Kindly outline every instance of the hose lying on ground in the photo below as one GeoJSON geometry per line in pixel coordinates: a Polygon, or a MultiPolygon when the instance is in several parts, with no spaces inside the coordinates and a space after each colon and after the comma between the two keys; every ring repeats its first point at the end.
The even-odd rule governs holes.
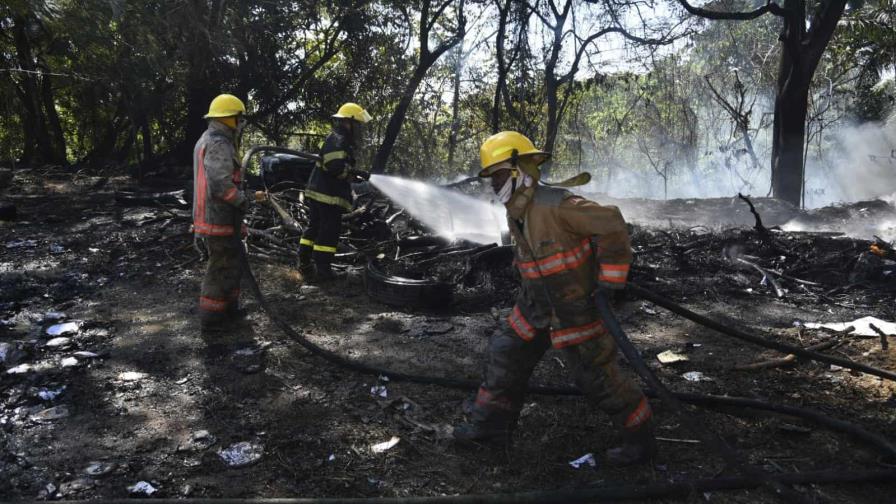
{"type": "MultiPolygon", "coordinates": [[[[267,316],[286,334],[311,353],[337,365],[364,374],[379,376],[385,376],[393,380],[435,385],[462,390],[476,390],[481,384],[477,381],[422,375],[400,372],[352,360],[318,346],[295,330],[275,313],[268,304],[249,265],[248,258],[241,244],[241,262],[250,290],[267,316]]],[[[801,418],[818,423],[832,430],[847,433],[865,442],[881,451],[885,456],[896,459],[896,448],[881,436],[868,431],[857,425],[833,418],[825,414],[811,410],[789,406],[783,406],[752,399],[733,397],[678,393],[673,393],[677,398],[687,403],[706,406],[741,407],[773,412],[801,418]]],[[[527,390],[531,393],[556,396],[572,396],[583,395],[579,389],[572,387],[558,387],[532,386],[527,390]]],[[[653,391],[645,391],[649,397],[657,397],[653,391]]]]}
{"type": "Polygon", "coordinates": [[[855,362],[851,360],[824,354],[749,334],[691,311],[672,301],[635,284],[629,282],[628,289],[639,296],[685,318],[729,336],[782,352],[862,372],[890,380],[896,382],[896,372],[881,369],[855,362]]]}
{"type": "MultiPolygon", "coordinates": [[[[719,477],[676,482],[604,487],[568,490],[562,489],[546,491],[520,492],[501,494],[481,494],[423,497],[377,497],[343,498],[198,498],[172,499],[152,498],[153,504],[450,504],[566,504],[627,501],[664,498],[686,498],[706,492],[755,488],[760,485],[757,481],[743,477],[719,477]]],[[[798,473],[787,473],[770,476],[776,481],[788,485],[863,483],[879,481],[890,481],[896,477],[896,469],[866,471],[818,471],[798,473]]],[[[92,504],[96,501],[66,501],[72,504],[92,504]]]]}
{"type": "MultiPolygon", "coordinates": [[[[647,366],[636,347],[631,342],[619,324],[609,304],[605,292],[598,290],[595,294],[595,303],[604,325],[629,363],[637,373],[657,394],[662,401],[676,414],[685,415],[685,409],[683,405],[659,379],[653,371],[647,366]]],[[[758,481],[787,502],[808,502],[807,498],[781,482],[771,479],[770,475],[749,463],[743,455],[732,447],[720,436],[707,428],[700,419],[691,416],[684,423],[689,431],[721,455],[730,468],[758,481]]]]}

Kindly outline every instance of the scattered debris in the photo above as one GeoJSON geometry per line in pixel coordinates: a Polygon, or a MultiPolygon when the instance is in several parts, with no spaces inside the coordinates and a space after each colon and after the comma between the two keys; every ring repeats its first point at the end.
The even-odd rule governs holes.
{"type": "Polygon", "coordinates": [[[79,478],[77,479],[62,483],[59,488],[59,492],[63,498],[64,497],[76,494],[92,488],[95,486],[95,482],[91,479],[87,478],[79,478]]]}
{"type": "Polygon", "coordinates": [[[685,355],[671,350],[667,350],[657,355],[659,362],[665,365],[668,364],[673,364],[675,363],[689,361],[689,358],[685,355]]]}
{"type": "Polygon", "coordinates": [[[60,361],[60,366],[63,368],[67,368],[76,366],[80,363],[77,359],[77,358],[69,356],[64,358],[60,361]]]}
{"type": "Polygon", "coordinates": [[[871,327],[872,324],[888,334],[896,334],[896,323],[891,322],[887,322],[871,316],[867,316],[850,322],[830,323],[806,323],[805,327],[813,329],[825,328],[837,332],[850,332],[845,329],[852,328],[850,334],[858,336],[876,337],[880,334],[871,327]]]}
{"type": "Polygon", "coordinates": [[[389,450],[395,446],[400,442],[400,437],[394,436],[388,441],[372,445],[370,448],[372,452],[377,454],[382,453],[389,450]]]}
{"type": "Polygon", "coordinates": [[[263,446],[245,441],[234,444],[225,449],[219,451],[218,455],[227,466],[233,468],[245,467],[257,462],[263,457],[263,446]]]}
{"type": "Polygon", "coordinates": [[[704,381],[712,381],[712,378],[706,377],[702,372],[698,371],[692,371],[681,374],[685,380],[693,382],[704,381]]]}
{"type": "Polygon", "coordinates": [[[148,376],[144,373],[132,371],[123,372],[118,374],[117,378],[121,381],[128,382],[133,382],[142,380],[148,376]]]}
{"type": "Polygon", "coordinates": [[[373,385],[370,390],[370,394],[375,397],[386,398],[388,397],[388,391],[385,385],[373,385]]]}
{"type": "Polygon", "coordinates": [[[94,477],[102,477],[108,475],[114,471],[117,466],[113,463],[109,463],[98,461],[93,461],[83,470],[84,474],[94,477]]]}
{"type": "Polygon", "coordinates": [[[53,421],[69,417],[70,413],[68,406],[64,405],[52,407],[41,411],[32,415],[31,419],[38,422],[53,421]]]}
{"type": "Polygon", "coordinates": [[[217,441],[216,437],[212,435],[209,431],[204,429],[191,433],[191,434],[186,444],[178,447],[178,451],[202,451],[207,449],[214,445],[217,441]]]}
{"type": "Polygon", "coordinates": [[[576,459],[569,462],[569,465],[575,469],[579,469],[584,466],[587,466],[593,468],[597,468],[597,463],[593,453],[586,453],[586,454],[576,459]]]}
{"type": "Polygon", "coordinates": [[[157,492],[157,488],[153,486],[153,485],[146,481],[140,481],[135,484],[127,487],[128,492],[133,495],[141,495],[150,496],[157,492]]]}
{"type": "Polygon", "coordinates": [[[13,240],[5,244],[5,248],[9,249],[28,248],[32,248],[37,246],[37,240],[13,240]]]}
{"type": "Polygon", "coordinates": [[[4,342],[0,342],[0,363],[4,363],[11,359],[12,353],[14,347],[10,343],[4,342]]]}
{"type": "Polygon", "coordinates": [[[80,330],[81,323],[77,321],[72,321],[53,325],[46,329],[46,333],[51,336],[60,336],[66,334],[76,333],[80,330]]]}
{"type": "Polygon", "coordinates": [[[17,374],[24,374],[33,371],[33,366],[29,364],[21,364],[16,366],[15,366],[6,370],[6,374],[14,375],[17,374]]]}
{"type": "Polygon", "coordinates": [[[46,342],[45,345],[46,347],[55,348],[59,348],[67,346],[71,343],[71,338],[65,337],[55,337],[46,342]]]}
{"type": "Polygon", "coordinates": [[[65,391],[66,386],[64,385],[56,389],[49,389],[43,388],[39,390],[37,394],[40,399],[47,401],[51,401],[55,399],[65,391]]]}
{"type": "Polygon", "coordinates": [[[665,437],[661,437],[657,436],[655,440],[673,443],[690,444],[698,444],[702,442],[700,440],[688,439],[669,438],[665,437]]]}

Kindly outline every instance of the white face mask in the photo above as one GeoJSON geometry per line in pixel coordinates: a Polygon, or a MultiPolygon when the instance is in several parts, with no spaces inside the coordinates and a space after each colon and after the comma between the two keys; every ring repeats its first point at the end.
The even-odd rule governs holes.
{"type": "Polygon", "coordinates": [[[502,204],[506,204],[510,199],[516,190],[522,187],[531,187],[534,181],[530,176],[519,171],[517,177],[509,177],[505,183],[496,194],[497,198],[502,204]]]}

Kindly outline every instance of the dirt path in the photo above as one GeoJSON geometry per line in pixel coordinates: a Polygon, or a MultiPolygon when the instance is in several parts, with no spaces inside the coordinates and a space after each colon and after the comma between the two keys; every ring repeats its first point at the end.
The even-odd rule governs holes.
{"type": "MultiPolygon", "coordinates": [[[[65,198],[41,197],[18,200],[20,221],[0,224],[0,342],[8,345],[0,376],[0,499],[127,497],[128,487],[144,480],[157,490],[154,496],[234,497],[391,496],[502,492],[650,482],[715,476],[724,468],[718,457],[693,442],[683,419],[672,417],[657,403],[661,446],[661,457],[653,466],[624,470],[603,465],[599,456],[614,438],[607,419],[578,398],[529,396],[513,447],[458,448],[443,438],[447,426],[462,420],[460,405],[468,393],[431,386],[386,382],[334,367],[307,352],[276,329],[249,299],[247,322],[223,338],[205,341],[199,334],[194,307],[202,265],[193,261],[186,221],[151,207],[123,208],[82,190],[95,181],[41,187],[70,192],[65,198]],[[228,468],[217,452],[242,441],[262,448],[261,459],[245,468],[228,468]],[[82,321],[60,346],[48,346],[47,327],[64,321],[82,321]],[[598,456],[598,468],[572,469],[568,462],[590,452],[598,456]],[[383,453],[372,453],[371,446],[400,437],[400,442],[383,453]],[[370,393],[377,384],[385,386],[386,398],[370,393]],[[18,375],[7,371],[21,364],[32,367],[18,375]],[[41,418],[50,407],[61,419],[41,418]],[[62,389],[53,400],[43,396],[62,389]]],[[[509,306],[466,312],[402,312],[368,300],[358,275],[328,290],[300,286],[286,266],[255,264],[255,270],[275,309],[314,341],[345,356],[412,372],[478,379],[489,334],[500,324],[509,306]]],[[[835,417],[853,420],[894,439],[893,384],[812,363],[760,371],[735,371],[733,366],[779,355],[729,340],[636,299],[620,307],[623,324],[656,371],[674,390],[755,397],[819,409],[835,417]],[[669,349],[688,355],[688,362],[663,367],[653,356],[669,349]],[[682,377],[688,371],[701,371],[707,381],[691,382],[682,377]]],[[[784,417],[699,410],[697,416],[769,472],[835,468],[878,468],[878,456],[845,436],[784,417]]],[[[793,343],[808,343],[818,334],[796,331],[793,321],[848,320],[869,314],[892,320],[893,312],[867,313],[828,305],[796,306],[761,292],[693,296],[685,301],[694,309],[733,319],[793,343]]],[[[798,487],[799,491],[833,502],[888,502],[893,485],[798,487]]],[[[894,370],[894,348],[884,354],[874,339],[848,339],[835,353],[894,370]]],[[[769,492],[760,490],[692,496],[694,502],[778,502],[769,492]]],[[[539,366],[533,383],[566,384],[561,362],[550,353],[539,366]]]]}

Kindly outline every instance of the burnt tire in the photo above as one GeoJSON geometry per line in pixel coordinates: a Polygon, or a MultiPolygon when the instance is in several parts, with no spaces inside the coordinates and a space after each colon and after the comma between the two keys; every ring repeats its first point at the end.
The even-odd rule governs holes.
{"type": "Polygon", "coordinates": [[[372,261],[367,264],[365,279],[365,284],[368,296],[372,299],[393,306],[419,308],[442,308],[451,304],[453,296],[453,286],[448,283],[430,279],[414,279],[391,275],[384,272],[380,265],[372,261]]]}

